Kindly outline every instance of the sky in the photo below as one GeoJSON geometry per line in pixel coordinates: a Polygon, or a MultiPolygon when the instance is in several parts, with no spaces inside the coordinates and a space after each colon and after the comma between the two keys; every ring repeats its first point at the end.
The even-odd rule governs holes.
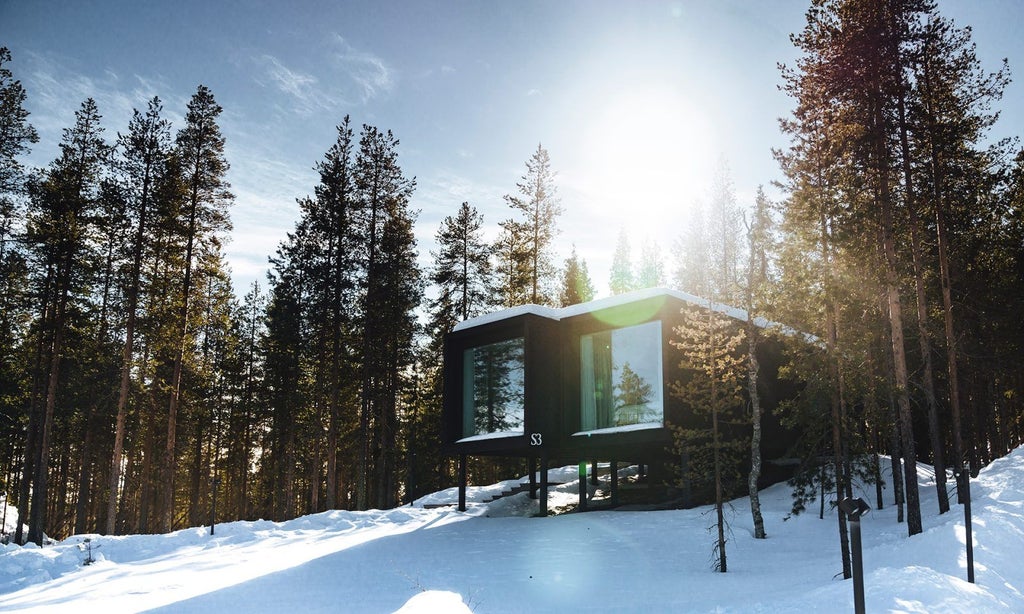
{"type": "MultiPolygon", "coordinates": [[[[651,511],[620,509],[536,518],[538,503],[525,492],[483,503],[527,479],[467,488],[467,512],[459,513],[452,507],[427,508],[423,504],[456,502],[457,488],[447,489],[391,511],[329,511],[278,523],[264,520],[218,523],[212,536],[207,527],[194,527],[160,535],[75,535],[47,547],[0,545],[0,612],[64,613],[99,612],[205,613],[214,612],[333,612],[405,614],[543,612],[665,612],[764,613],[853,612],[853,582],[842,580],[836,516],[831,509],[819,520],[814,501],[802,515],[791,516],[791,488],[781,483],[760,492],[767,539],[754,539],[748,498],[735,499],[724,510],[729,524],[726,574],[711,571],[714,507],[651,511]]],[[[966,538],[963,508],[953,497],[950,513],[938,515],[932,467],[917,463],[924,532],[908,538],[906,524],[898,522],[891,489],[885,488],[883,509],[877,508],[874,487],[857,483],[854,492],[873,508],[861,520],[865,612],[941,612],[1001,614],[1024,611],[1024,569],[1019,562],[1024,543],[1024,450],[1018,449],[983,469],[971,483],[975,584],[967,583],[966,538]]],[[[562,484],[549,489],[548,509],[568,508],[579,502],[577,466],[550,469],[549,479],[562,484]]],[[[619,470],[624,493],[636,466],[619,470]]],[[[607,465],[600,471],[602,493],[609,491],[607,465]]],[[[15,510],[8,508],[6,531],[14,527],[15,510]]],[[[883,457],[883,475],[889,484],[891,462],[883,457]]]]}
{"type": "MultiPolygon", "coordinates": [[[[787,144],[776,123],[794,106],[780,90],[779,62],[792,64],[797,55],[788,37],[802,28],[808,0],[710,0],[513,2],[326,0],[283,3],[269,0],[142,2],[131,0],[0,0],[0,43],[13,53],[12,71],[26,88],[29,118],[41,136],[26,162],[43,167],[56,157],[61,134],[87,96],[96,99],[109,140],[126,130],[133,108],[143,109],[153,95],[159,96],[176,131],[182,126],[185,106],[199,84],[208,86],[224,110],[221,121],[235,202],[231,212],[234,228],[226,252],[237,292],[242,295],[254,279],[264,284],[268,258],[298,218],[296,199],[311,194],[318,178],[313,168],[334,141],[342,118],[392,131],[400,141],[399,162],[407,176],[417,178],[412,207],[419,212],[416,229],[421,263],[428,264],[438,225],[466,200],[484,215],[488,240],[497,236],[497,224],[513,215],[502,197],[513,192],[538,144],[549,152],[563,209],[555,248],[560,265],[573,245],[586,261],[599,296],[608,295],[608,270],[619,231],[627,232],[635,259],[644,240],[656,241],[666,259],[697,204],[707,199],[716,168],[727,167],[740,207],[749,207],[759,184],[774,198],[782,198],[771,182],[782,178],[770,151],[787,144]]],[[[939,0],[940,10],[961,25],[972,25],[983,65],[994,70],[1005,56],[1013,70],[1024,71],[1024,43],[1016,29],[1024,20],[1024,4],[1013,0],[939,0]]],[[[1024,136],[1024,88],[1016,81],[1006,89],[994,137],[1024,136]]]]}

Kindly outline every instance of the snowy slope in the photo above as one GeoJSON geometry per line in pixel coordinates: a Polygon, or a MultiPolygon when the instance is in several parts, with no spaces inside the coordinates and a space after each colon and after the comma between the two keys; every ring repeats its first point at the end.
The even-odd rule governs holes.
{"type": "MultiPolygon", "coordinates": [[[[448,508],[405,507],[388,511],[322,513],[286,522],[238,522],[219,525],[213,538],[205,527],[156,536],[75,536],[47,548],[7,546],[0,554],[0,611],[67,612],[222,612],[340,611],[349,612],[535,612],[568,611],[623,612],[829,612],[853,610],[852,582],[834,579],[840,570],[835,515],[820,521],[814,513],[788,519],[789,491],[781,484],[761,494],[769,539],[753,540],[747,499],[733,501],[728,574],[710,572],[712,516],[707,509],[645,512],[608,511],[536,519],[527,516],[537,505],[521,494],[488,504],[474,503],[465,515],[448,508]],[[98,562],[84,567],[83,538],[92,537],[98,562]]],[[[925,533],[909,539],[892,506],[869,513],[863,521],[867,608],[871,612],[1024,612],[1024,449],[986,468],[973,484],[976,586],[966,582],[962,507],[954,505],[951,513],[938,517],[933,485],[922,470],[925,533]]],[[[552,492],[551,507],[571,502],[575,496],[571,483],[552,492]]],[[[470,501],[481,501],[510,483],[470,490],[470,501]]],[[[453,489],[418,502],[455,499],[453,489]]],[[[873,503],[873,490],[860,494],[873,503]]]]}

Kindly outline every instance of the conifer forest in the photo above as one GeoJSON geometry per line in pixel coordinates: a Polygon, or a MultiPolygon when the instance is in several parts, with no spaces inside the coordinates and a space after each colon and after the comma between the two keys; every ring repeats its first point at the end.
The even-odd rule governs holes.
{"type": "MultiPolygon", "coordinates": [[[[879,475],[878,454],[890,456],[909,535],[921,532],[920,499],[956,500],[954,476],[970,474],[1024,442],[1024,135],[999,135],[997,121],[1011,67],[983,70],[969,27],[949,21],[931,0],[812,0],[803,29],[790,36],[799,60],[779,66],[776,80],[791,102],[791,114],[779,119],[780,197],[739,202],[726,166],[707,180],[710,197],[701,210],[679,223],[673,246],[618,235],[608,279],[593,280],[575,244],[588,229],[562,226],[557,151],[524,151],[520,176],[508,176],[503,219],[484,220],[478,204],[454,196],[431,245],[417,244],[417,181],[402,169],[400,134],[343,115],[315,167],[319,180],[296,198],[299,217],[269,258],[267,280],[234,289],[224,253],[238,202],[227,177],[230,166],[215,91],[198,84],[181,119],[173,124],[156,96],[125,125],[109,125],[93,97],[79,102],[51,163],[35,169],[24,158],[40,140],[24,101],[34,96],[11,68],[13,49],[0,48],[0,489],[23,513],[27,528],[11,538],[21,543],[82,533],[156,533],[205,524],[215,496],[219,519],[285,519],[329,509],[388,509],[457,483],[455,461],[440,454],[443,336],[462,320],[525,303],[564,307],[599,297],[598,285],[616,294],[664,285],[723,303],[811,335],[817,343],[793,344],[784,373],[801,383],[800,394],[777,409],[783,422],[801,434],[790,456],[801,461],[793,503],[821,488],[848,493],[853,476],[879,475]],[[917,463],[935,466],[936,492],[917,492],[917,463]]],[[[756,368],[741,332],[719,348],[731,393],[701,397],[731,419],[751,421],[751,395],[740,391],[756,368]]],[[[526,463],[499,459],[471,463],[471,482],[517,477],[526,463]]],[[[707,332],[697,317],[677,338],[696,349],[707,332]]]]}

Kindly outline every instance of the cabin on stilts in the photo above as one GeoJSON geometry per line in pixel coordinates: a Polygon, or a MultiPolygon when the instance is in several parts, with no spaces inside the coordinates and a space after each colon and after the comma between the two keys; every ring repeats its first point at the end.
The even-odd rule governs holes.
{"type": "MultiPolygon", "coordinates": [[[[674,290],[659,288],[634,292],[559,309],[527,304],[461,322],[444,340],[443,451],[459,458],[459,510],[466,510],[467,458],[474,456],[518,457],[528,459],[530,496],[539,499],[539,516],[548,515],[548,468],[576,464],[580,466],[580,509],[587,509],[587,480],[581,476],[589,464],[595,482],[599,462],[608,467],[612,502],[617,499],[618,467],[639,465],[649,484],[668,487],[682,506],[702,503],[699,497],[686,500],[687,487],[673,489],[670,484],[680,481],[682,457],[672,454],[672,425],[686,426],[695,416],[671,391],[685,374],[680,367],[681,352],[673,343],[685,309],[714,309],[744,326],[747,312],[674,290]]],[[[771,413],[780,399],[793,393],[793,385],[778,378],[782,344],[768,336],[757,346],[761,369],[759,388],[763,415],[762,455],[766,480],[774,481],[786,476],[772,474],[784,458],[794,438],[771,413]]],[[[762,330],[773,325],[759,318],[755,322],[762,330]]]]}

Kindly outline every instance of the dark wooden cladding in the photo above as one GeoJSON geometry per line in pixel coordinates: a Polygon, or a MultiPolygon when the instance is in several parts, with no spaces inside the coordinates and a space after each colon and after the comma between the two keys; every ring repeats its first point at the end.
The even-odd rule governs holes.
{"type": "Polygon", "coordinates": [[[531,447],[537,452],[538,445],[531,446],[531,435],[540,435],[542,445],[557,441],[561,436],[558,417],[562,405],[560,393],[561,370],[560,359],[561,333],[558,321],[534,314],[527,313],[472,328],[452,332],[446,337],[444,355],[443,447],[448,454],[528,456],[531,447]],[[498,437],[458,443],[464,436],[462,428],[463,412],[463,363],[465,350],[521,337],[524,341],[524,434],[520,436],[498,437]]]}
{"type": "MultiPolygon", "coordinates": [[[[693,413],[671,392],[673,384],[687,376],[680,368],[681,352],[672,344],[684,310],[701,307],[667,292],[576,314],[571,310],[553,311],[554,318],[529,312],[450,332],[445,341],[443,439],[444,451],[449,454],[538,458],[543,456],[556,463],[567,464],[602,459],[655,466],[679,462],[670,455],[672,435],[669,425],[693,425],[693,413]],[[581,337],[640,325],[660,321],[662,425],[632,429],[604,428],[582,431],[581,337]],[[524,426],[523,435],[483,438],[463,442],[463,364],[465,350],[520,337],[524,338],[524,426]]],[[[782,360],[782,344],[769,338],[761,341],[758,352],[762,367],[761,380],[763,415],[763,456],[766,460],[784,457],[794,436],[783,428],[773,412],[780,399],[794,395],[794,384],[778,379],[778,368],[782,360]]]]}

